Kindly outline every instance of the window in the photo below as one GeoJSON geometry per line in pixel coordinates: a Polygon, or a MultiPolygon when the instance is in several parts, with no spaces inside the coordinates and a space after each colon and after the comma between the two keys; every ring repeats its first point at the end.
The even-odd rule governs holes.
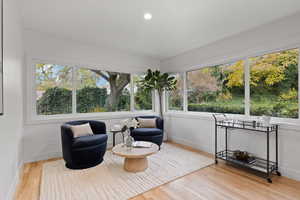
{"type": "Polygon", "coordinates": [[[72,113],[72,68],[67,66],[51,64],[36,64],[35,72],[36,82],[36,109],[38,115],[46,115],[65,114],[72,113]]]}
{"type": "Polygon", "coordinates": [[[141,89],[139,82],[144,75],[135,75],[134,77],[133,75],[134,91],[134,109],[137,110],[152,110],[152,92],[148,92],[141,89]]]}
{"type": "MultiPolygon", "coordinates": [[[[131,99],[131,93],[130,74],[124,73],[105,71],[93,68],[83,67],[85,68],[78,68],[73,66],[69,66],[54,64],[35,64],[35,72],[36,98],[35,105],[37,115],[52,115],[78,113],[114,112],[115,111],[130,111],[131,99]]],[[[152,95],[143,91],[136,85],[136,91],[135,96],[137,108],[140,110],[147,110],[152,109],[152,95]]]]}
{"type": "Polygon", "coordinates": [[[130,74],[102,71],[103,70],[85,68],[81,68],[77,70],[77,83],[76,94],[77,112],[80,113],[106,112],[117,111],[130,111],[130,74]]]}
{"type": "Polygon", "coordinates": [[[173,75],[176,79],[177,80],[176,89],[168,93],[168,110],[183,110],[183,79],[182,74],[181,74],[178,73],[173,75]]]}
{"type": "Polygon", "coordinates": [[[293,49],[269,54],[261,56],[250,58],[250,101],[251,99],[250,111],[251,115],[259,116],[264,115],[286,118],[298,118],[298,63],[299,49],[293,49]]]}
{"type": "MultiPolygon", "coordinates": [[[[282,118],[294,118],[299,119],[299,95],[298,91],[299,81],[299,75],[298,77],[299,68],[298,64],[299,60],[299,49],[289,49],[249,58],[246,65],[245,59],[236,62],[208,67],[202,68],[198,70],[187,72],[186,80],[187,84],[186,93],[188,111],[239,114],[245,114],[253,116],[260,116],[265,115],[282,118]],[[247,68],[247,74],[244,73],[247,68]]],[[[175,100],[178,94],[185,94],[185,92],[179,92],[175,91],[169,95],[168,104],[169,102],[169,110],[176,109],[175,100]]]]}
{"type": "Polygon", "coordinates": [[[244,112],[244,61],[241,60],[233,63],[203,68],[195,71],[191,71],[187,73],[188,111],[212,112],[221,113],[226,113],[243,114],[244,112]]]}
{"type": "MultiPolygon", "coordinates": [[[[270,116],[284,118],[299,118],[299,96],[298,92],[299,80],[298,73],[299,49],[291,49],[249,58],[248,60],[241,60],[234,62],[225,64],[202,68],[198,70],[190,71],[183,77],[180,73],[173,74],[177,80],[177,89],[173,91],[168,92],[167,103],[168,110],[221,113],[244,114],[255,116],[269,115],[270,116]],[[186,78],[186,88],[184,88],[184,78],[186,78]],[[186,100],[187,106],[183,101],[186,100]],[[247,68],[247,74],[244,73],[247,68]],[[185,104],[188,108],[184,108],[185,104]]],[[[36,110],[38,115],[52,115],[76,113],[88,113],[122,111],[130,111],[131,99],[133,100],[133,110],[152,110],[152,105],[153,97],[152,92],[147,92],[141,89],[139,82],[144,75],[132,75],[132,84],[130,84],[130,74],[124,73],[105,71],[88,67],[82,68],[78,68],[64,65],[44,63],[37,63],[35,67],[36,100],[35,104],[36,110]]]]}

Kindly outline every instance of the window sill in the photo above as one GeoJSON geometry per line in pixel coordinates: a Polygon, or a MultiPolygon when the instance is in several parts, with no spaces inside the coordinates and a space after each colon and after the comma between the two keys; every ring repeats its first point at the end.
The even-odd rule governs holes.
{"type": "Polygon", "coordinates": [[[26,120],[24,125],[32,125],[47,124],[51,124],[62,123],[74,120],[89,120],[87,119],[96,120],[102,120],[121,119],[134,117],[140,115],[158,115],[158,114],[151,110],[147,111],[143,111],[125,112],[114,112],[92,113],[72,114],[44,116],[36,116],[26,120]]]}
{"type": "MultiPolygon", "coordinates": [[[[166,118],[167,117],[181,118],[190,119],[197,119],[210,121],[214,121],[214,119],[212,115],[214,113],[202,112],[195,112],[187,111],[189,112],[181,111],[169,111],[164,114],[166,118]]],[[[288,130],[296,131],[300,131],[300,119],[295,119],[277,118],[273,117],[271,121],[271,123],[279,124],[281,129],[288,130]]],[[[232,118],[245,119],[249,119],[256,120],[260,117],[254,116],[248,117],[244,115],[236,114],[226,114],[230,117],[232,118]]]]}

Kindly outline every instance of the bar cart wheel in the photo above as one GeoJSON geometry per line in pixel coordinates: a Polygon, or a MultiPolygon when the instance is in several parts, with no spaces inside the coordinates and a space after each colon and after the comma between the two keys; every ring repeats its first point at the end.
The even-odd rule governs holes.
{"type": "Polygon", "coordinates": [[[271,178],[267,178],[267,181],[270,183],[272,183],[272,179],[271,178]]]}
{"type": "Polygon", "coordinates": [[[276,174],[279,176],[281,176],[281,173],[278,171],[276,171],[276,174]]]}

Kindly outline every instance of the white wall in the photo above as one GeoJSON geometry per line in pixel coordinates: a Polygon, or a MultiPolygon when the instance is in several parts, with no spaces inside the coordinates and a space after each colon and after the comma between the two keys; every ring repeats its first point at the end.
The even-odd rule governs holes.
{"type": "MultiPolygon", "coordinates": [[[[271,50],[289,47],[300,47],[300,27],[299,25],[300,13],[288,17],[284,18],[275,22],[262,26],[256,28],[224,39],[211,44],[185,53],[162,61],[161,64],[161,68],[165,71],[185,71],[199,68],[199,66],[208,66],[212,64],[223,64],[228,61],[243,58],[247,56],[252,55],[271,50]]],[[[227,28],[225,24],[223,28],[227,28]]]]}
{"type": "MultiPolygon", "coordinates": [[[[288,47],[300,47],[300,28],[299,23],[300,17],[300,13],[276,22],[257,28],[257,29],[242,33],[215,43],[163,61],[160,67],[165,71],[185,71],[198,68],[202,66],[209,66],[209,64],[221,64],[233,59],[237,59],[263,52],[288,47]]],[[[214,153],[214,123],[210,115],[206,116],[184,112],[179,112],[173,113],[169,112],[167,118],[166,123],[166,127],[168,134],[168,138],[177,142],[182,143],[207,152],[214,153]]],[[[300,180],[300,160],[297,158],[300,152],[299,143],[300,145],[300,130],[299,126],[288,125],[280,127],[279,136],[279,167],[283,175],[300,180]]],[[[237,133],[231,135],[229,141],[232,149],[242,149],[247,150],[261,156],[266,156],[266,137],[259,134],[241,134],[237,133]]],[[[272,147],[272,153],[274,153],[274,148],[272,147]]],[[[273,136],[271,141],[274,143],[273,136]]]]}
{"type": "MultiPolygon", "coordinates": [[[[154,59],[142,56],[128,54],[123,52],[110,50],[109,49],[95,46],[89,46],[79,43],[31,31],[25,31],[25,42],[26,68],[28,72],[31,65],[31,60],[34,59],[65,64],[71,64],[98,67],[105,70],[125,72],[144,72],[148,68],[159,68],[160,61],[154,59]]],[[[65,121],[80,119],[83,118],[72,118],[59,120],[41,121],[34,122],[29,119],[30,113],[30,103],[25,100],[25,111],[23,145],[23,156],[24,162],[28,162],[47,159],[53,157],[57,157],[61,156],[61,146],[60,125],[65,121]]],[[[115,113],[106,114],[101,113],[101,114],[88,118],[105,121],[109,130],[110,124],[114,124],[123,119],[141,114],[143,113],[115,113]]],[[[31,93],[29,86],[25,87],[26,95],[30,95],[31,93]]],[[[109,134],[109,138],[108,145],[110,146],[112,142],[111,134],[109,134]]],[[[30,80],[25,80],[23,85],[26,85],[30,80]]],[[[152,114],[148,112],[142,114],[152,114]]]]}
{"type": "Polygon", "coordinates": [[[125,72],[144,72],[148,68],[159,68],[160,63],[159,60],[143,56],[138,55],[134,55],[124,52],[116,50],[112,50],[108,48],[99,46],[92,46],[83,44],[78,42],[60,38],[53,36],[33,31],[27,30],[24,31],[25,47],[26,58],[27,62],[33,59],[43,60],[51,62],[58,62],[62,63],[89,66],[93,66],[98,67],[105,70],[125,72]]]}
{"type": "Polygon", "coordinates": [[[18,179],[19,167],[21,163],[20,153],[20,141],[22,130],[22,93],[23,95],[22,86],[22,78],[23,56],[21,28],[19,13],[20,13],[18,6],[19,2],[16,0],[5,0],[4,3],[4,115],[0,117],[1,136],[0,141],[0,156],[1,160],[0,165],[0,199],[12,199],[18,179]]]}
{"type": "MultiPolygon", "coordinates": [[[[168,139],[180,143],[191,146],[197,149],[211,153],[214,153],[214,122],[211,117],[192,116],[188,114],[169,114],[166,118],[166,126],[168,134],[168,139]]],[[[300,180],[300,162],[298,158],[300,151],[299,145],[300,143],[300,129],[296,129],[284,127],[279,129],[279,171],[285,176],[298,180],[300,180]]],[[[252,132],[245,132],[237,130],[233,131],[231,129],[228,142],[230,149],[235,150],[239,149],[251,152],[260,157],[266,158],[266,135],[264,134],[252,132]]],[[[274,147],[275,149],[274,133],[270,138],[271,149],[270,152],[271,159],[275,159],[274,147]]],[[[219,130],[221,134],[218,141],[219,145],[219,151],[224,149],[224,130],[219,130]]]]}

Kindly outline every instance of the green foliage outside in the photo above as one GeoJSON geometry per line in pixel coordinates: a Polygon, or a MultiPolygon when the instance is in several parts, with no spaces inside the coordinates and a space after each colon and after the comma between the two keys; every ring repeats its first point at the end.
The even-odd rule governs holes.
{"type": "MultiPolygon", "coordinates": [[[[72,91],[64,88],[54,87],[55,88],[50,88],[46,90],[42,96],[37,102],[37,113],[40,115],[46,115],[65,114],[72,113],[72,91]]],[[[81,89],[77,90],[77,112],[80,113],[105,112],[111,111],[105,106],[107,95],[108,97],[106,88],[100,88],[86,87],[81,89]]],[[[120,97],[117,108],[119,111],[126,110],[130,110],[130,95],[128,90],[125,90],[120,97]]]]}
{"type": "Polygon", "coordinates": [[[251,106],[250,113],[255,116],[268,115],[276,117],[291,118],[298,118],[298,101],[295,99],[286,100],[276,96],[272,95],[266,96],[268,95],[263,95],[265,96],[256,96],[251,102],[251,106]]]}
{"type": "MultiPolygon", "coordinates": [[[[299,49],[277,52],[249,59],[250,65],[250,111],[251,115],[267,115],[279,117],[298,118],[298,59],[299,49]]],[[[188,111],[194,111],[226,113],[244,114],[244,60],[226,65],[222,65],[205,68],[196,71],[188,72],[188,111]]],[[[130,110],[130,94],[126,86],[129,81],[129,75],[110,72],[103,72],[98,70],[86,69],[79,69],[77,78],[80,82],[80,86],[77,90],[77,113],[101,112],[130,110]],[[114,89],[116,92],[108,94],[107,88],[114,89]],[[99,84],[106,84],[105,88],[103,85],[99,86],[99,84]]],[[[36,64],[37,108],[37,114],[42,115],[65,114],[72,113],[72,71],[70,67],[57,65],[45,64],[36,64]]],[[[140,81],[143,77],[135,78],[135,109],[140,110],[147,110],[152,109],[152,97],[151,90],[156,88],[152,87],[150,83],[155,82],[155,75],[154,78],[148,80],[140,81]]],[[[179,110],[182,109],[182,93],[180,87],[182,87],[180,79],[172,79],[171,81],[176,80],[176,88],[172,87],[171,98],[169,98],[169,109],[179,110]]]]}
{"type": "Polygon", "coordinates": [[[225,113],[244,114],[244,61],[239,61],[234,63],[226,65],[215,66],[201,69],[202,70],[193,71],[188,73],[188,110],[193,111],[212,112],[225,113]]]}
{"type": "MultiPolygon", "coordinates": [[[[294,49],[265,55],[249,59],[250,65],[250,102],[251,100],[250,111],[251,115],[261,116],[262,115],[268,115],[277,117],[298,118],[298,59],[299,49],[294,49]]],[[[226,65],[222,65],[206,68],[188,73],[188,110],[193,111],[244,114],[244,61],[239,61],[234,63],[226,65]]]]}
{"type": "Polygon", "coordinates": [[[177,81],[176,84],[176,88],[175,86],[174,90],[168,92],[168,108],[169,110],[173,110],[182,111],[183,109],[183,87],[182,76],[179,74],[175,74],[171,76],[174,76],[177,81]]]}
{"type": "Polygon", "coordinates": [[[37,113],[39,114],[48,115],[61,114],[65,114],[72,113],[72,91],[64,88],[54,87],[55,88],[50,88],[46,90],[42,96],[37,102],[37,113]]]}
{"type": "Polygon", "coordinates": [[[90,87],[87,87],[77,90],[77,101],[76,99],[77,105],[77,112],[80,113],[100,112],[105,112],[106,110],[104,106],[107,98],[107,89],[105,88],[90,87]]]}
{"type": "Polygon", "coordinates": [[[135,103],[135,109],[138,110],[151,110],[152,108],[152,92],[147,91],[143,90],[139,87],[137,87],[137,93],[136,91],[134,99],[135,103]]]}
{"type": "Polygon", "coordinates": [[[117,106],[117,111],[130,111],[130,93],[128,89],[125,89],[120,96],[119,99],[117,106]]]}
{"type": "MultiPolygon", "coordinates": [[[[76,71],[76,106],[76,112],[79,113],[105,112],[120,111],[130,111],[130,94],[128,86],[130,79],[130,74],[114,72],[102,71],[97,69],[81,68],[76,71]]],[[[39,115],[48,115],[72,113],[72,68],[64,65],[48,64],[36,64],[37,113],[39,115]]],[[[135,95],[137,102],[142,109],[152,109],[152,95],[139,89],[138,93],[135,95]]]]}
{"type": "Polygon", "coordinates": [[[152,108],[152,92],[150,91],[143,90],[141,87],[140,81],[143,77],[144,79],[144,75],[135,75],[134,77],[133,75],[134,89],[134,99],[135,105],[134,103],[135,110],[151,110],[152,108]]]}
{"type": "Polygon", "coordinates": [[[179,93],[174,93],[176,92],[172,93],[171,94],[173,98],[171,100],[169,97],[169,108],[167,109],[172,110],[182,111],[183,109],[183,100],[182,100],[183,98],[181,94],[179,93]]]}
{"type": "Polygon", "coordinates": [[[243,97],[237,97],[229,101],[221,101],[223,100],[217,101],[213,99],[211,102],[211,100],[212,96],[209,96],[209,100],[207,101],[208,103],[197,104],[189,103],[188,106],[188,110],[191,111],[196,111],[220,113],[226,113],[239,114],[244,113],[244,110],[243,97]]]}
{"type": "Polygon", "coordinates": [[[251,115],[268,115],[277,117],[298,118],[298,61],[299,49],[277,52],[263,56],[257,57],[250,59],[251,64],[250,79],[251,104],[250,111],[251,115]]]}

